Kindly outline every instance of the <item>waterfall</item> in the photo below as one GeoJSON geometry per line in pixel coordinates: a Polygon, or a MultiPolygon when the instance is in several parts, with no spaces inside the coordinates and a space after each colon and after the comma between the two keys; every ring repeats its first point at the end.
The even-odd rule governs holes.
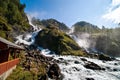
{"type": "Polygon", "coordinates": [[[69,35],[73,38],[80,47],[84,49],[88,52],[88,50],[90,47],[91,42],[90,38],[90,34],[88,33],[83,32],[85,33],[77,33],[75,36],[74,31],[74,27],[72,27],[68,34],[69,35]]]}
{"type": "Polygon", "coordinates": [[[26,45],[30,45],[34,43],[35,39],[35,37],[41,29],[37,26],[36,27],[33,23],[32,25],[32,16],[29,15],[29,14],[27,15],[29,22],[29,23],[32,27],[33,28],[33,32],[28,33],[20,35],[16,37],[17,41],[15,43],[19,45],[22,44],[26,45]]]}

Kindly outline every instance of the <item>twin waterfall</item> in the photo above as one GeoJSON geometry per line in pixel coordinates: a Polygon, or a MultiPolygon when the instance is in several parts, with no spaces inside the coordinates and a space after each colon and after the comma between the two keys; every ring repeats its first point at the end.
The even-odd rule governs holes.
{"type": "MultiPolygon", "coordinates": [[[[93,59],[84,57],[74,56],[61,56],[56,55],[52,56],[52,57],[60,62],[58,64],[60,68],[63,75],[63,80],[120,80],[120,61],[102,61],[97,59],[93,59]],[[94,70],[86,68],[87,67],[83,66],[90,63],[94,63],[101,67],[102,68],[106,69],[104,70],[94,70]]],[[[18,35],[20,36],[16,37],[17,41],[14,43],[19,44],[24,44],[30,46],[28,45],[34,44],[35,38],[35,37],[41,29],[36,26],[33,25],[31,21],[32,21],[32,17],[29,15],[27,15],[29,20],[29,24],[33,27],[33,32],[24,34],[22,35],[18,35]]],[[[90,34],[86,33],[83,34],[83,33],[78,36],[76,34],[76,36],[72,34],[74,30],[74,28],[72,28],[70,32],[66,34],[69,34],[78,44],[78,45],[86,50],[88,50],[92,42],[90,39],[90,34]]],[[[41,51],[41,53],[45,55],[49,55],[50,56],[49,52],[51,52],[47,49],[43,49],[42,47],[38,47],[41,51]]]]}

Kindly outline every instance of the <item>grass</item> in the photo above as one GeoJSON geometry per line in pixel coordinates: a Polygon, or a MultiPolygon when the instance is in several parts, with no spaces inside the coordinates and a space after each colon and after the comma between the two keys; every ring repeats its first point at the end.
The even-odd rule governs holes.
{"type": "Polygon", "coordinates": [[[33,73],[29,71],[25,71],[22,67],[18,66],[17,67],[14,71],[13,69],[13,73],[5,80],[37,80],[37,78],[33,73]]]}
{"type": "Polygon", "coordinates": [[[36,39],[35,43],[38,45],[43,47],[44,48],[49,48],[50,50],[55,52],[56,54],[61,55],[81,55],[81,56],[85,54],[74,40],[68,35],[56,28],[52,27],[53,28],[48,28],[44,29],[40,32],[38,34],[36,37],[36,39]]]}

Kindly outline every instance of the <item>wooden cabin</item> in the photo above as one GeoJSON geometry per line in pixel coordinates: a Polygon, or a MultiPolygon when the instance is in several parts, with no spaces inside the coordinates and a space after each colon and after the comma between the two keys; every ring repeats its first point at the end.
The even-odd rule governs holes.
{"type": "Polygon", "coordinates": [[[13,43],[5,39],[0,37],[0,80],[5,80],[7,77],[9,75],[19,62],[19,58],[16,56],[18,53],[18,51],[24,50],[24,48],[13,43]],[[11,56],[12,53],[12,59],[10,58],[11,56]]]}

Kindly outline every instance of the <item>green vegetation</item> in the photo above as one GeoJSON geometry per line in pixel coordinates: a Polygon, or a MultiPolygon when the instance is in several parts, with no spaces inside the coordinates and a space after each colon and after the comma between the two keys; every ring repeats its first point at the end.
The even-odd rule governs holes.
{"type": "Polygon", "coordinates": [[[104,29],[104,32],[102,31],[101,35],[97,36],[96,41],[96,49],[108,55],[113,56],[120,56],[120,49],[119,51],[120,47],[120,28],[116,28],[114,29],[104,29]]]}
{"type": "Polygon", "coordinates": [[[78,22],[73,25],[74,29],[75,34],[76,33],[83,32],[92,33],[96,33],[97,31],[97,34],[100,30],[98,27],[87,22],[83,21],[79,22],[78,22]]]}
{"type": "Polygon", "coordinates": [[[59,54],[64,55],[82,55],[83,57],[84,53],[75,41],[69,36],[65,34],[65,33],[54,27],[50,27],[45,29],[44,29],[38,33],[38,36],[37,34],[35,44],[39,46],[42,46],[43,48],[47,48],[55,52],[55,53],[61,55],[59,54]]]}
{"type": "MultiPolygon", "coordinates": [[[[40,66],[39,72],[38,73],[36,69],[32,69],[31,71],[27,70],[24,70],[24,68],[20,66],[16,66],[18,67],[14,70],[13,71],[11,75],[9,76],[8,77],[6,80],[39,80],[39,78],[40,78],[45,75],[46,75],[46,72],[44,66],[40,66]]],[[[41,65],[43,65],[42,63],[41,65]]]]}
{"type": "Polygon", "coordinates": [[[79,38],[79,33],[83,33],[86,32],[92,35],[91,36],[90,38],[95,40],[96,41],[95,44],[96,44],[95,47],[98,51],[106,54],[112,56],[120,56],[120,49],[119,51],[120,47],[120,27],[112,29],[104,28],[106,27],[102,26],[102,29],[100,29],[96,26],[84,21],[80,21],[82,22],[77,22],[77,23],[73,25],[74,29],[74,34],[78,36],[79,38]]]}
{"type": "Polygon", "coordinates": [[[20,4],[20,1],[18,0],[11,0],[13,1],[9,0],[0,0],[0,32],[1,32],[0,36],[9,40],[13,40],[10,38],[13,38],[13,34],[7,34],[10,33],[17,33],[17,31],[19,31],[23,30],[23,32],[27,30],[28,30],[29,26],[29,24],[25,13],[24,12],[25,5],[24,4],[20,4]]]}
{"type": "Polygon", "coordinates": [[[13,72],[6,80],[38,80],[36,75],[33,73],[29,71],[24,70],[22,67],[18,66],[17,67],[13,72]]]}
{"type": "Polygon", "coordinates": [[[99,55],[98,59],[108,61],[114,60],[112,58],[105,54],[99,54],[99,55]]]}
{"type": "MultiPolygon", "coordinates": [[[[20,58],[20,62],[17,66],[15,70],[13,70],[12,74],[10,74],[6,80],[40,80],[38,79],[44,80],[43,77],[45,77],[47,73],[46,68],[48,64],[44,61],[43,62],[40,60],[43,60],[43,58],[37,59],[33,57],[35,56],[31,57],[27,55],[27,56],[26,58],[25,51],[23,51],[17,56],[20,58]]],[[[42,56],[37,54],[39,53],[34,52],[36,53],[31,52],[33,53],[30,53],[38,56],[40,57],[42,56]]]]}
{"type": "Polygon", "coordinates": [[[54,19],[50,19],[44,20],[37,19],[33,17],[32,19],[32,23],[35,25],[36,25],[41,28],[54,27],[59,28],[57,29],[61,30],[65,32],[68,32],[70,29],[69,30],[68,26],[65,25],[65,24],[58,21],[54,19]]]}

